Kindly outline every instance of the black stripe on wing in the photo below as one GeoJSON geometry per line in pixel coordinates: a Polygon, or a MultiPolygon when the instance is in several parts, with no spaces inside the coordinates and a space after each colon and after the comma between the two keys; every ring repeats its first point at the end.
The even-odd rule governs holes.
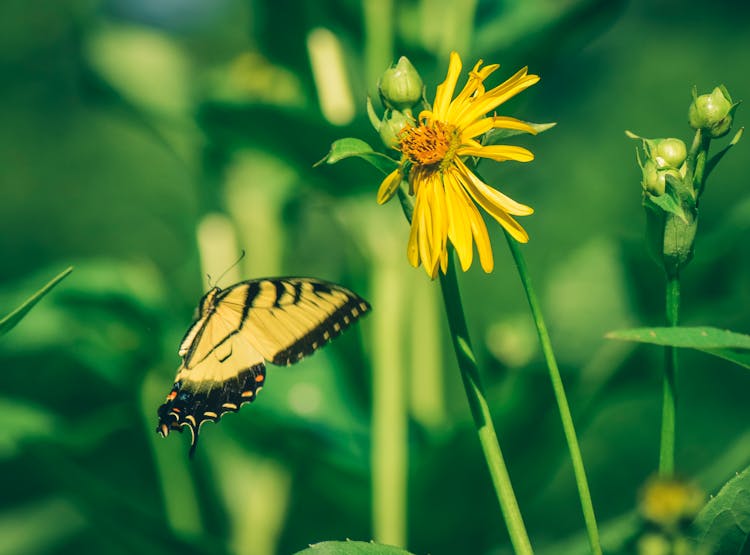
{"type": "MultiPolygon", "coordinates": [[[[275,354],[271,362],[276,365],[289,365],[297,362],[326,344],[339,335],[361,316],[370,310],[370,304],[361,298],[351,293],[352,297],[312,330],[289,346],[275,354]]],[[[316,283],[313,288],[318,289],[323,288],[330,292],[326,285],[316,283]]]]}
{"type": "Polygon", "coordinates": [[[164,404],[160,406],[157,412],[159,419],[156,431],[165,438],[172,429],[181,432],[186,425],[191,433],[190,457],[194,455],[201,426],[207,421],[218,422],[226,412],[237,412],[244,404],[254,401],[265,382],[265,365],[261,363],[240,371],[237,376],[222,383],[217,383],[211,388],[195,387],[202,386],[201,382],[182,380],[175,383],[164,404]]]}

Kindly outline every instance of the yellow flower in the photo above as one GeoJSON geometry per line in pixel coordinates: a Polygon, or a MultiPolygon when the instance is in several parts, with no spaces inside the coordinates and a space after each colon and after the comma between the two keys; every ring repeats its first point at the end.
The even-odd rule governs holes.
{"type": "Polygon", "coordinates": [[[377,200],[381,204],[392,198],[404,176],[408,179],[411,193],[416,196],[407,253],[408,259],[415,268],[422,264],[432,279],[436,276],[439,266],[445,273],[448,261],[447,242],[451,242],[457,251],[462,269],[466,271],[472,264],[474,242],[476,242],[480,263],[485,272],[491,272],[494,264],[488,232],[477,205],[495,218],[513,238],[520,242],[528,242],[528,234],[512,217],[532,214],[534,209],[516,202],[480,180],[464,162],[467,157],[489,158],[498,161],[512,160],[526,162],[533,160],[533,154],[525,148],[505,145],[482,146],[478,138],[494,128],[512,129],[536,134],[535,129],[529,124],[514,118],[487,114],[512,97],[539,81],[539,76],[528,74],[525,67],[503,83],[485,91],[484,80],[500,66],[495,64],[482,67],[481,60],[474,66],[462,91],[453,98],[462,64],[458,53],[452,52],[446,79],[437,89],[432,109],[421,112],[415,125],[403,128],[397,148],[402,154],[400,167],[386,177],[379,188],[377,200]]]}

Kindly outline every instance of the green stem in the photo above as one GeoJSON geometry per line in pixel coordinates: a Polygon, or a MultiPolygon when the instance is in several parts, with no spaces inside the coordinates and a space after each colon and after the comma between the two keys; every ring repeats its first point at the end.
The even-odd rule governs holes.
{"type": "Polygon", "coordinates": [[[596,555],[601,555],[602,551],[600,542],[598,529],[584,465],[565,391],[550,339],[538,300],[530,278],[524,258],[517,242],[506,232],[506,238],[524,288],[537,330],[541,346],[548,368],[564,432],[568,446],[591,550],[596,555]]]}
{"type": "MultiPolygon", "coordinates": [[[[674,471],[675,428],[676,412],[676,390],[677,352],[674,347],[666,346],[665,351],[665,368],[663,382],[663,401],[659,464],[659,475],[663,477],[671,477],[674,471]]],[[[666,318],[668,326],[676,326],[678,321],[680,298],[680,283],[678,273],[667,277],[666,292],[666,318]]]]}
{"type": "Polygon", "coordinates": [[[471,345],[458,287],[454,263],[450,254],[447,274],[440,275],[441,287],[453,344],[470,408],[482,448],[509,534],[511,542],[517,554],[529,554],[533,553],[503,457],[481,382],[475,357],[471,345]]]}

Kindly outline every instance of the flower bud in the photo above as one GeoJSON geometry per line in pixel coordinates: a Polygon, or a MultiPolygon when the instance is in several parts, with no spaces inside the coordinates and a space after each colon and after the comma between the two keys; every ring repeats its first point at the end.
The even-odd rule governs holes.
{"type": "Polygon", "coordinates": [[[687,156],[687,149],[685,144],[682,140],[674,138],[668,138],[660,141],[656,147],[656,161],[661,166],[667,166],[678,169],[685,160],[687,156]]]}
{"type": "Polygon", "coordinates": [[[402,56],[396,65],[386,70],[381,77],[378,83],[378,89],[382,100],[386,107],[399,111],[410,109],[421,100],[423,92],[423,82],[418,72],[406,57],[402,56]]]}
{"type": "Polygon", "coordinates": [[[655,161],[648,159],[643,165],[642,169],[643,175],[642,185],[645,190],[652,195],[656,196],[660,196],[664,194],[666,189],[666,172],[659,170],[659,169],[655,161]]]}
{"type": "Polygon", "coordinates": [[[722,87],[717,87],[709,94],[705,94],[695,97],[689,108],[688,116],[690,126],[696,130],[701,129],[706,130],[712,138],[717,138],[722,136],[729,132],[732,122],[733,109],[735,106],[732,102],[727,91],[722,87]]]}
{"type": "Polygon", "coordinates": [[[414,120],[407,115],[399,111],[387,111],[378,128],[378,132],[383,143],[389,148],[396,148],[400,140],[400,132],[406,127],[414,125],[414,120]]]}
{"type": "Polygon", "coordinates": [[[684,521],[690,521],[696,516],[705,503],[705,498],[703,492],[693,484],[675,479],[653,478],[647,483],[641,493],[640,504],[640,512],[645,519],[667,529],[672,528],[684,521]]]}

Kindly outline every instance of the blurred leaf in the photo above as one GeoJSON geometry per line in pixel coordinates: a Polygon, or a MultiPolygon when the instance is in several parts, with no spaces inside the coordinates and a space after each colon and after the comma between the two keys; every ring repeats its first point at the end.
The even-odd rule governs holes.
{"type": "Polygon", "coordinates": [[[696,535],[699,545],[714,555],[733,555],[742,553],[750,531],[750,468],[746,468],[742,473],[737,475],[726,483],[715,497],[710,500],[696,518],[694,524],[698,531],[696,535]]]}
{"type": "Polygon", "coordinates": [[[401,555],[410,555],[410,552],[397,547],[368,542],[354,541],[327,541],[312,545],[308,548],[294,555],[401,555]]]}
{"type": "Polygon", "coordinates": [[[329,152],[324,158],[315,164],[316,166],[323,163],[334,164],[344,159],[352,157],[358,157],[366,161],[378,169],[386,175],[398,168],[399,164],[391,158],[381,153],[374,151],[370,145],[364,141],[354,138],[346,138],[337,140],[333,143],[329,152]]]}
{"type": "Polygon", "coordinates": [[[0,459],[9,458],[15,455],[24,441],[29,440],[53,437],[55,429],[56,416],[45,409],[23,402],[6,398],[0,398],[0,414],[3,414],[3,425],[0,431],[0,459]]]}
{"type": "Polygon", "coordinates": [[[669,346],[696,349],[730,361],[746,368],[750,368],[750,352],[736,352],[737,349],[750,350],[750,336],[730,331],[709,327],[658,327],[656,328],[640,328],[614,331],[606,334],[607,338],[669,346]]]}
{"type": "Polygon", "coordinates": [[[0,514],[0,555],[11,555],[58,552],[51,549],[63,542],[86,526],[86,521],[75,506],[67,500],[56,498],[51,498],[21,507],[16,507],[0,514]]]}
{"type": "Polygon", "coordinates": [[[190,81],[191,71],[189,59],[177,43],[168,35],[146,27],[106,26],[95,32],[91,33],[85,46],[89,61],[98,74],[116,90],[135,105],[149,111],[170,115],[181,115],[187,112],[192,105],[190,81]]]}
{"type": "MultiPolygon", "coordinates": [[[[492,129],[485,135],[483,143],[485,145],[489,145],[494,144],[509,137],[527,133],[526,131],[514,129],[492,129]]],[[[538,135],[556,126],[556,122],[540,124],[529,122],[525,122],[535,129],[538,135]]]]}
{"type": "Polygon", "coordinates": [[[54,278],[46,285],[32,296],[24,303],[0,321],[0,336],[5,334],[18,324],[23,317],[33,308],[36,303],[57,285],[63,279],[72,272],[73,267],[69,267],[54,278]]]}

